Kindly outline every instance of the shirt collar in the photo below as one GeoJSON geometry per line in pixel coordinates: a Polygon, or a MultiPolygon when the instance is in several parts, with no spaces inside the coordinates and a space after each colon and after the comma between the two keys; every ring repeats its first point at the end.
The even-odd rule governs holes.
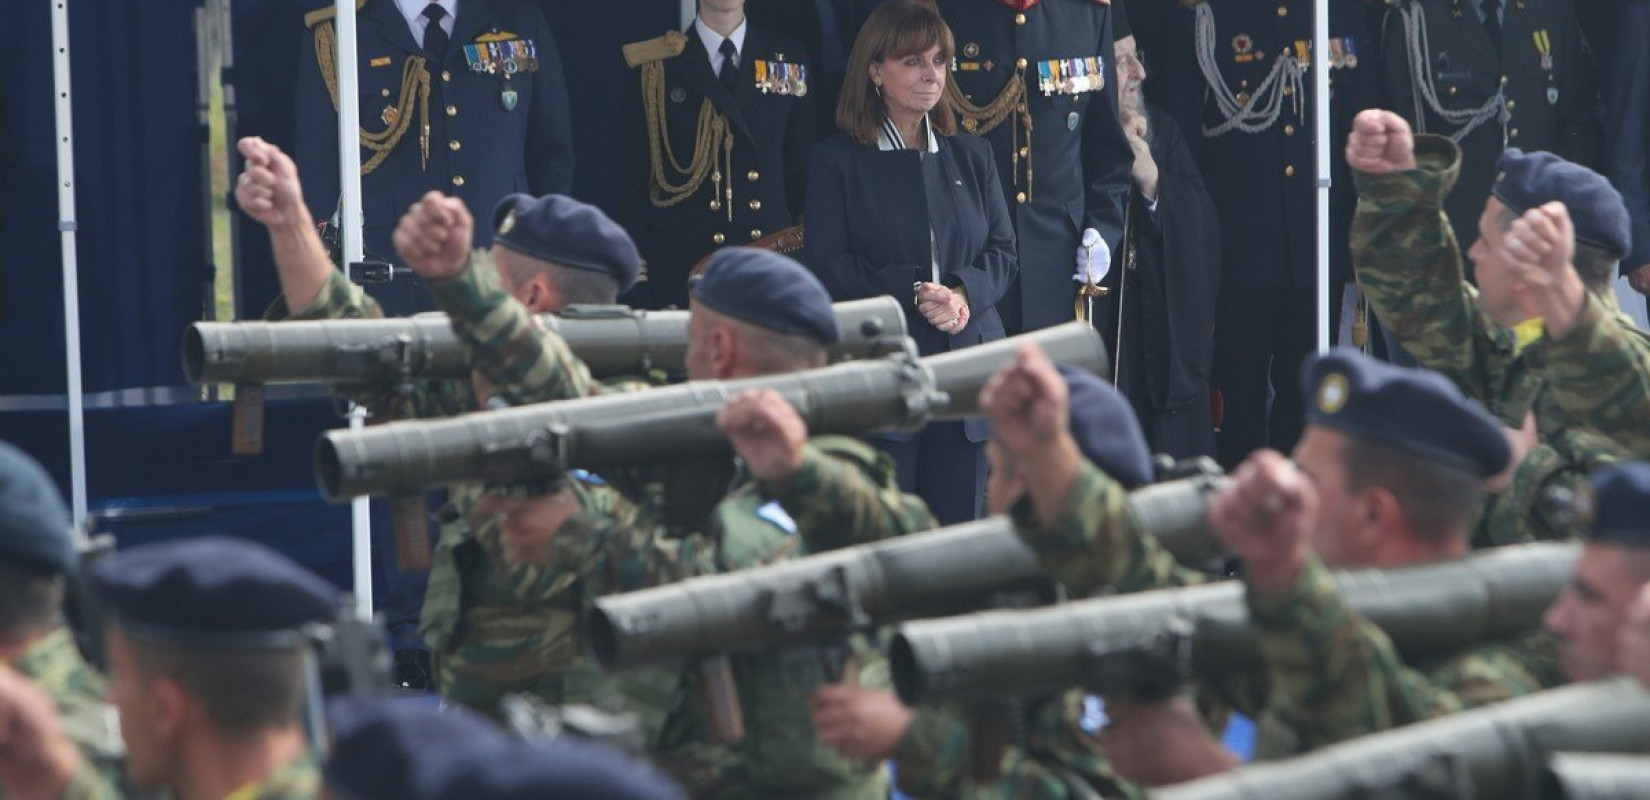
{"type": "MultiPolygon", "coordinates": [[[[897,128],[890,118],[885,115],[878,137],[878,148],[882,151],[886,151],[907,149],[907,146],[897,128]]],[[[937,153],[939,149],[937,138],[930,119],[925,115],[923,121],[926,134],[928,153],[937,153]]]]}
{"type": "MultiPolygon", "coordinates": [[[[419,31],[423,29],[426,19],[423,15],[424,9],[431,4],[431,0],[395,0],[395,4],[409,24],[419,31]]],[[[456,15],[458,0],[439,0],[436,4],[441,6],[448,14],[443,21],[456,19],[456,15]]]]}
{"type": "Polygon", "coordinates": [[[695,17],[694,27],[707,52],[713,59],[719,52],[722,42],[726,39],[732,41],[739,56],[739,62],[742,67],[744,59],[744,44],[749,21],[743,20],[729,36],[725,37],[710,28],[701,19],[695,17]]]}

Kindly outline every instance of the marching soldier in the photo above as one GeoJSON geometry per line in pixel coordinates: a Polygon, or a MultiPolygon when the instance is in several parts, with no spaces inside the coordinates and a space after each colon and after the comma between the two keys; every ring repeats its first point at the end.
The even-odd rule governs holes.
{"type": "Polygon", "coordinates": [[[957,42],[956,70],[948,96],[964,131],[990,140],[1019,243],[1019,279],[997,306],[1009,334],[1015,334],[1089,316],[1091,300],[1110,266],[1112,250],[1121,240],[1132,153],[1117,118],[1112,14],[1108,0],[948,0],[939,7],[957,42]]]}
{"type": "MultiPolygon", "coordinates": [[[[1196,2],[1178,11],[1172,47],[1163,60],[1163,102],[1186,134],[1218,213],[1223,263],[1216,324],[1213,382],[1225,402],[1218,447],[1222,463],[1232,467],[1257,448],[1290,449],[1299,435],[1304,412],[1301,395],[1292,389],[1304,357],[1314,349],[1316,293],[1327,290],[1334,299],[1352,274],[1346,236],[1354,205],[1345,160],[1336,151],[1329,176],[1334,182],[1330,222],[1331,287],[1316,286],[1316,214],[1313,80],[1310,71],[1314,3],[1296,0],[1261,3],[1196,2]]],[[[1332,142],[1345,137],[1356,111],[1374,105],[1377,84],[1363,6],[1351,0],[1328,0],[1332,142]]]]}
{"type": "Polygon", "coordinates": [[[1395,109],[1419,133],[1441,134],[1455,141],[1463,151],[1459,180],[1444,202],[1463,254],[1477,238],[1477,219],[1495,179],[1497,159],[1506,147],[1553,152],[1571,162],[1590,167],[1598,167],[1601,133],[1595,110],[1597,87],[1570,0],[1388,0],[1381,31],[1382,84],[1395,109]]]}
{"type": "MultiPolygon", "coordinates": [[[[475,216],[483,216],[509,193],[564,194],[570,192],[574,163],[567,97],[558,50],[538,5],[528,0],[358,0],[358,63],[365,251],[369,257],[399,263],[389,238],[402,214],[429,190],[460,197],[475,216]]],[[[329,7],[307,14],[297,93],[298,132],[295,159],[306,179],[305,201],[316,220],[331,218],[339,204],[334,10],[329,7]]],[[[403,315],[432,307],[416,276],[410,274],[369,290],[389,315],[403,315]]],[[[488,246],[491,229],[477,225],[475,247],[488,246]]]]}
{"type": "Polygon", "coordinates": [[[792,225],[804,206],[807,156],[815,137],[813,74],[804,50],[794,41],[747,24],[741,0],[700,0],[698,18],[685,30],[625,46],[625,60],[636,71],[636,89],[627,95],[621,126],[621,185],[618,218],[636,241],[646,265],[646,285],[627,297],[637,308],[686,307],[688,270],[705,255],[722,246],[745,245],[792,225]]]}

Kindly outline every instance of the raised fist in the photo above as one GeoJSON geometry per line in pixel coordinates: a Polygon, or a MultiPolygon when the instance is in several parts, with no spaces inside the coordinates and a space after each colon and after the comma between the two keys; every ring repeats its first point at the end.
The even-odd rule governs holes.
{"type": "Polygon", "coordinates": [[[401,219],[392,237],[397,253],[412,270],[427,280],[441,280],[456,277],[466,269],[472,239],[474,222],[462,200],[431,191],[415,203],[401,219]]]}
{"type": "Polygon", "coordinates": [[[237,148],[245,161],[245,167],[236,184],[235,195],[237,203],[244,212],[267,227],[310,224],[302,196],[302,190],[295,163],[277,147],[257,137],[247,137],[237,141],[237,148]]]}
{"type": "Polygon", "coordinates": [[[1416,168],[1413,133],[1407,121],[1393,112],[1376,109],[1361,111],[1355,118],[1346,149],[1346,159],[1353,170],[1373,174],[1382,174],[1409,170],[1416,168]]]}

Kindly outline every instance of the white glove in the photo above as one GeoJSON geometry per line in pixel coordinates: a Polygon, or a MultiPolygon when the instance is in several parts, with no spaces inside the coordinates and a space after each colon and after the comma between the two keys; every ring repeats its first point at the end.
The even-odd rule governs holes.
{"type": "Polygon", "coordinates": [[[1073,276],[1074,282],[1100,284],[1109,273],[1111,265],[1111,252],[1108,245],[1098,231],[1092,228],[1086,228],[1083,233],[1081,244],[1076,253],[1076,272],[1073,276]]]}

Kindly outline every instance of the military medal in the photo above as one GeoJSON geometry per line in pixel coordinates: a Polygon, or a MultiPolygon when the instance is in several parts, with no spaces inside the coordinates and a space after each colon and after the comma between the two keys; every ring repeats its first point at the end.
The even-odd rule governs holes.
{"type": "Polygon", "coordinates": [[[381,111],[381,119],[386,126],[394,126],[400,118],[400,112],[399,108],[393,105],[388,105],[381,111]]]}
{"type": "Polygon", "coordinates": [[[480,73],[486,70],[487,59],[483,54],[482,48],[476,44],[466,44],[463,49],[468,67],[472,72],[480,73]]]}
{"type": "Polygon", "coordinates": [[[976,43],[971,42],[964,45],[963,50],[963,55],[968,58],[976,58],[980,52],[980,46],[976,43]]]}
{"type": "Polygon", "coordinates": [[[1247,107],[1251,100],[1251,95],[1247,92],[1239,92],[1235,98],[1237,103],[1240,108],[1247,107]]]}
{"type": "Polygon", "coordinates": [[[1235,52],[1234,61],[1238,63],[1248,63],[1255,60],[1255,55],[1251,52],[1253,47],[1253,40],[1250,35],[1241,33],[1233,37],[1231,44],[1235,52]]]}
{"type": "Polygon", "coordinates": [[[768,62],[761,60],[756,60],[753,65],[755,76],[755,82],[756,88],[764,94],[767,94],[769,90],[768,82],[768,62]]]}
{"type": "Polygon", "coordinates": [[[1053,90],[1053,81],[1049,62],[1038,62],[1039,87],[1044,96],[1050,95],[1053,90]]]}
{"type": "Polygon", "coordinates": [[[1343,59],[1344,63],[1347,68],[1353,68],[1357,67],[1358,63],[1356,52],[1356,40],[1352,37],[1346,37],[1344,40],[1344,54],[1343,59]]]}
{"type": "Polygon", "coordinates": [[[515,90],[510,82],[506,79],[501,94],[501,103],[503,108],[507,111],[512,111],[516,108],[518,101],[518,92],[515,90]]]}
{"type": "Polygon", "coordinates": [[[784,62],[780,62],[773,65],[775,70],[775,78],[776,88],[779,94],[784,95],[791,95],[793,90],[789,75],[789,64],[784,62]]]}
{"type": "Polygon", "coordinates": [[[806,68],[804,64],[798,63],[789,66],[788,72],[790,79],[792,94],[799,98],[805,96],[808,90],[806,79],[806,68]]]}
{"type": "Polygon", "coordinates": [[[1554,64],[1550,39],[1547,31],[1543,29],[1533,32],[1532,36],[1536,49],[1540,56],[1540,67],[1545,71],[1550,72],[1554,69],[1554,64]]]}

